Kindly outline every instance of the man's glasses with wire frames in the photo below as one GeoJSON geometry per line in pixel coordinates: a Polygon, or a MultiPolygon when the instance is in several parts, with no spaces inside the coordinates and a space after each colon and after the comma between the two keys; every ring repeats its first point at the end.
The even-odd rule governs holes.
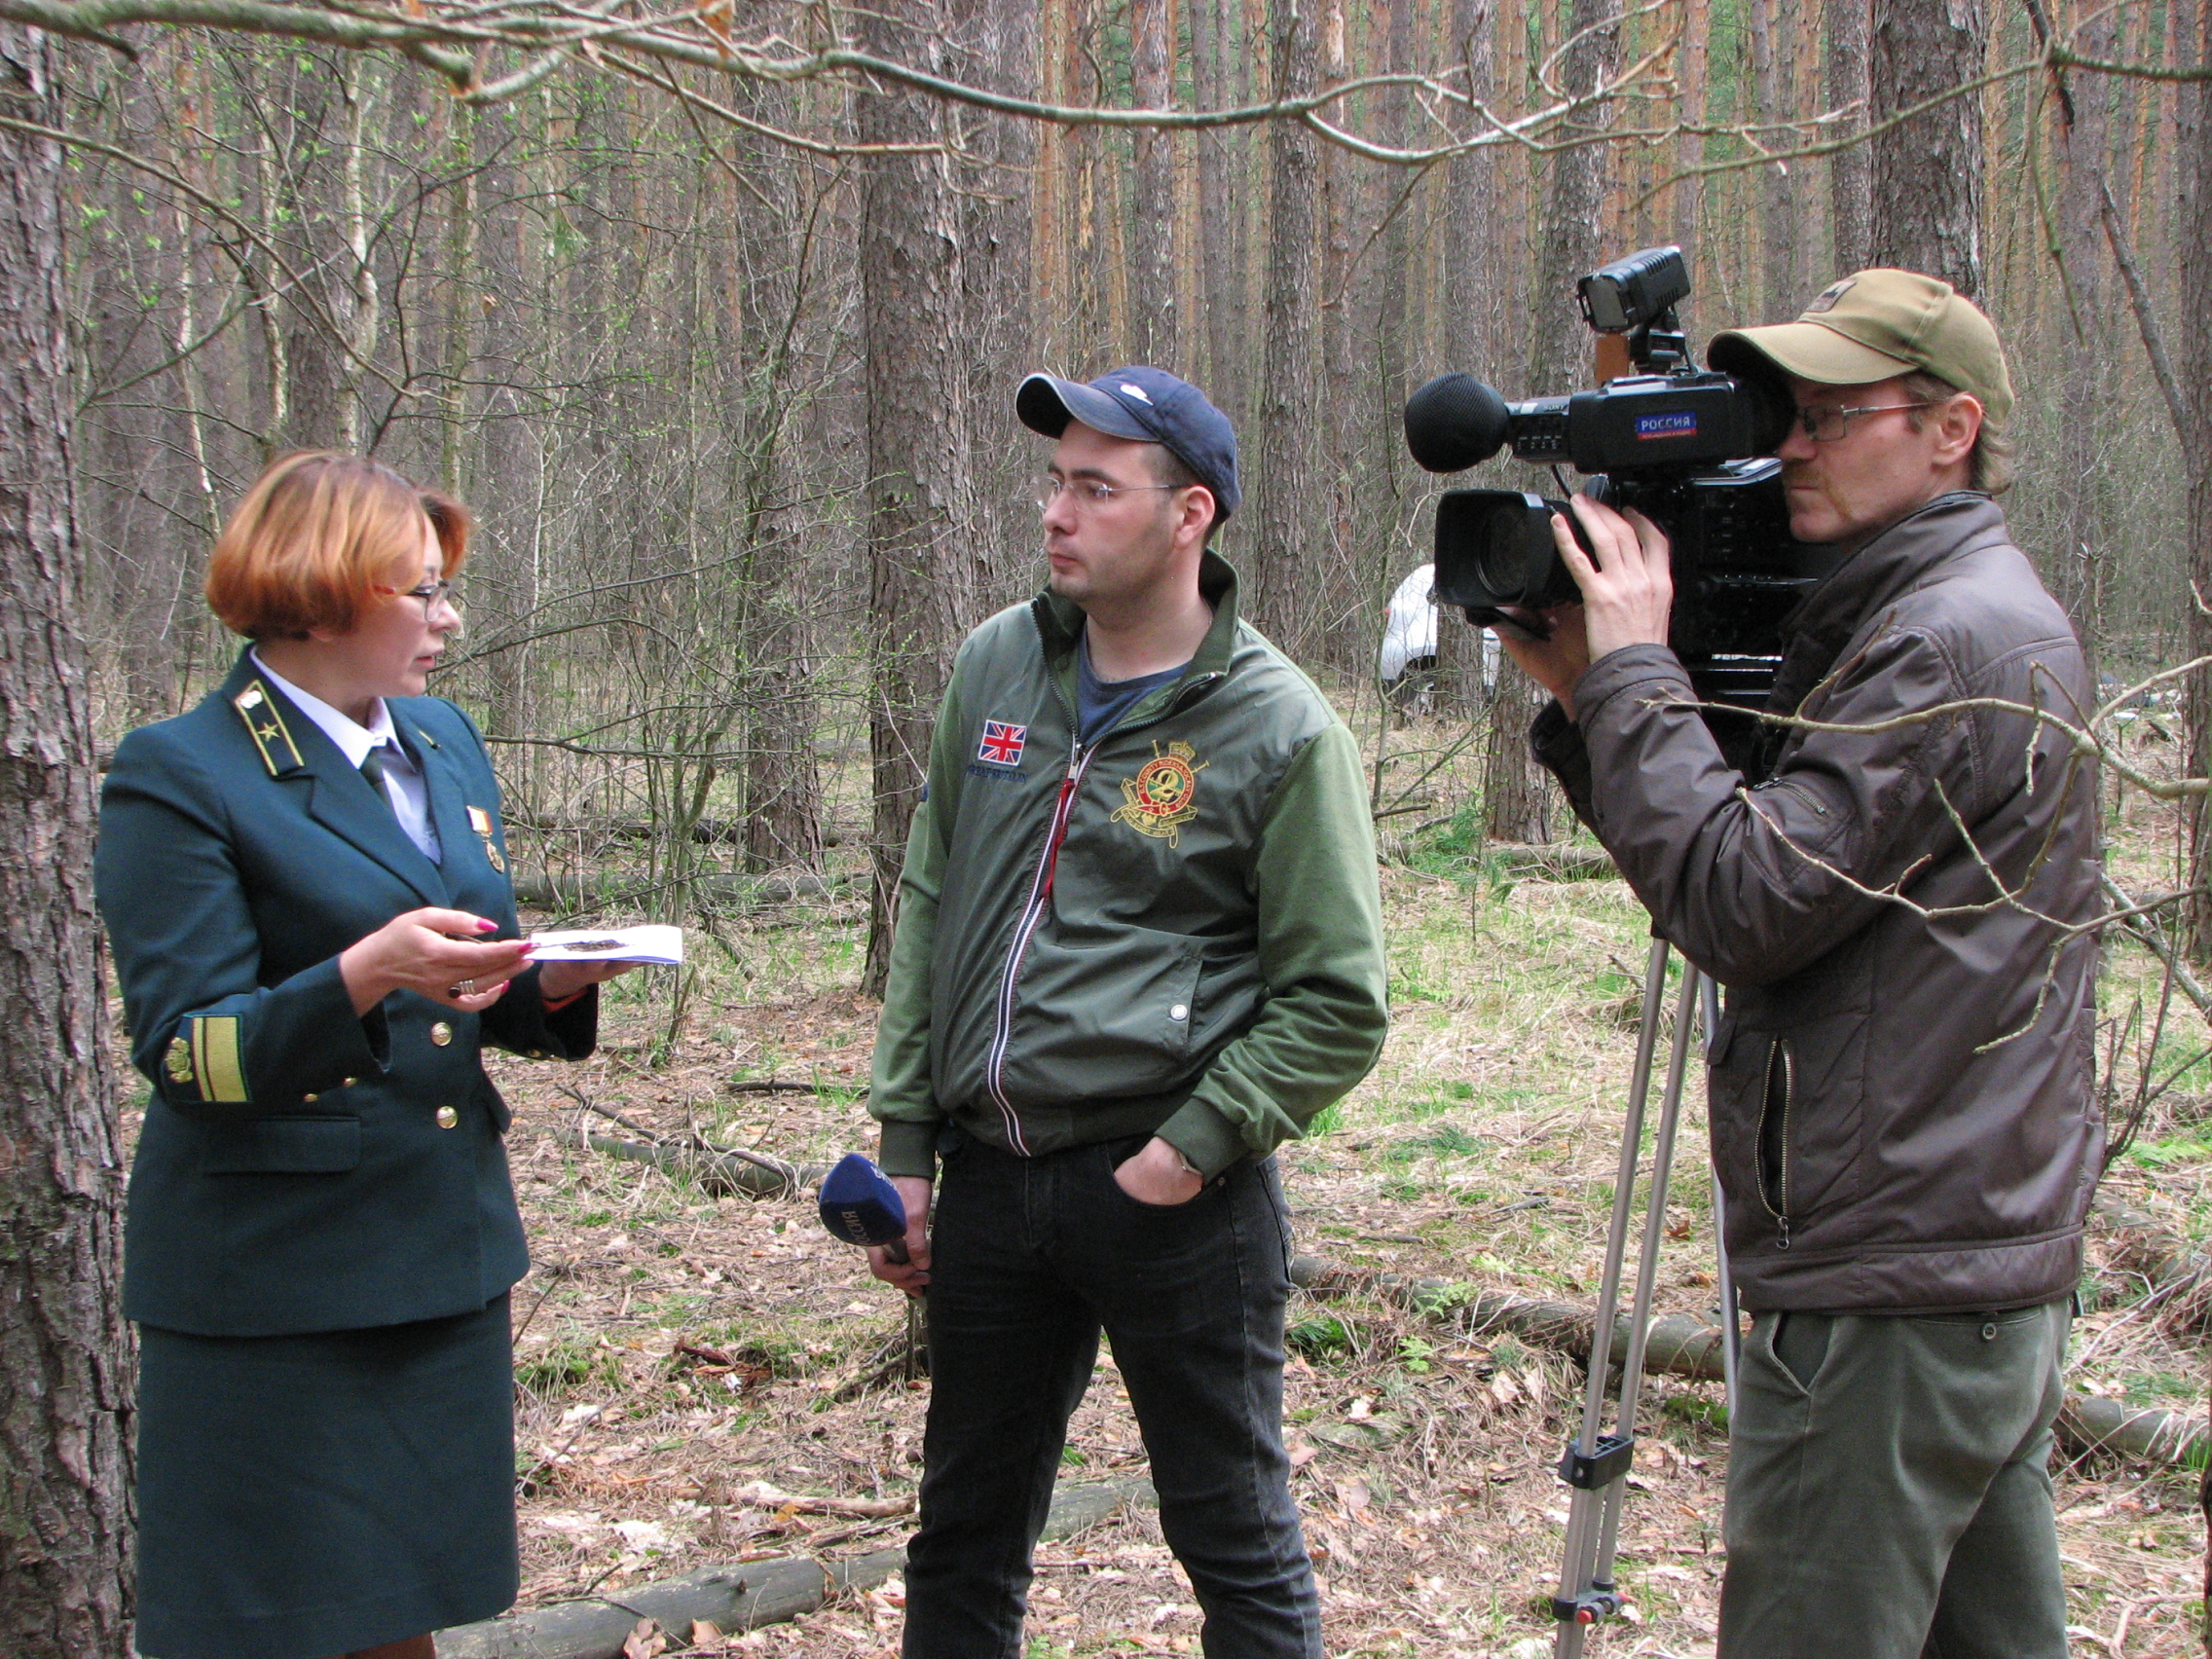
{"type": "Polygon", "coordinates": [[[1185,489],[1193,486],[1178,484],[1161,484],[1138,486],[1117,486],[1090,479],[1062,480],[1048,475],[1038,481],[1035,502],[1040,512],[1048,511],[1062,492],[1068,493],[1071,500],[1079,510],[1100,509],[1110,504],[1117,497],[1126,494],[1185,489]]]}
{"type": "Polygon", "coordinates": [[[1831,442],[1840,440],[1850,434],[1852,418],[1878,413],[1908,411],[1934,407],[1936,400],[1924,400],[1910,403],[1842,408],[1821,405],[1801,407],[1795,411],[1795,423],[1814,442],[1831,442]]]}
{"type": "Polygon", "coordinates": [[[372,584],[372,591],[384,594],[414,599],[422,603],[425,622],[441,602],[458,613],[461,608],[461,592],[451,579],[440,578],[406,590],[379,584],[372,584]]]}

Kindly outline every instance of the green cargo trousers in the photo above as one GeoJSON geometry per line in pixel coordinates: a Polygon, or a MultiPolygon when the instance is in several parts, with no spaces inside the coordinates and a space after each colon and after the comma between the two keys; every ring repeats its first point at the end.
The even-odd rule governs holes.
{"type": "Polygon", "coordinates": [[[1730,1442],[1724,1530],[1728,1556],[1719,1615],[1718,1659],[2066,1659],[2065,1604],[2047,1463],[2061,1392],[2060,1366],[2070,1321],[2068,1302],[2002,1312],[1907,1315],[1767,1313],[1756,1316],[1744,1346],[1730,1442]]]}

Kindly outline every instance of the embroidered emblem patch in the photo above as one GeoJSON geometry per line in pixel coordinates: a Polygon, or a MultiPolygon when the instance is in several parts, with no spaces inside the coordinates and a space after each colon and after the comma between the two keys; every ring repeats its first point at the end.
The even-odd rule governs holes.
{"type": "Polygon", "coordinates": [[[977,754],[978,760],[998,765],[1018,765],[1026,738],[1026,726],[987,719],[983,723],[977,754]]]}
{"type": "Polygon", "coordinates": [[[1850,289],[1856,285],[1856,277],[1846,277],[1832,284],[1810,304],[1802,314],[1807,315],[1822,314],[1831,310],[1850,289]]]}
{"type": "Polygon", "coordinates": [[[1113,821],[1124,823],[1145,834],[1167,839],[1172,847],[1179,845],[1179,829],[1198,817],[1195,805],[1196,774],[1211,762],[1193,763],[1194,747],[1179,741],[1169,743],[1163,752],[1156,742],[1154,756],[1133,778],[1121,782],[1125,803],[1111,815],[1113,821]]]}
{"type": "Polygon", "coordinates": [[[166,1053],[166,1069],[171,1080],[179,1085],[190,1085],[196,1082],[190,1043],[184,1036],[173,1038],[166,1053]]]}
{"type": "Polygon", "coordinates": [[[494,838],[494,822],[489,813],[473,804],[465,808],[472,829],[480,837],[486,860],[497,872],[504,874],[505,864],[494,838]]]}

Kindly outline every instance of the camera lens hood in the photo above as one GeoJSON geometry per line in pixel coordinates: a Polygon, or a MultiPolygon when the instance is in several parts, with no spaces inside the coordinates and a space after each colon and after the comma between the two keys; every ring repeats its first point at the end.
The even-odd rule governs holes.
{"type": "Polygon", "coordinates": [[[1510,415],[1504,398],[1493,387],[1462,372],[1436,377],[1417,390],[1406,404],[1403,417],[1406,439],[1412,458],[1424,469],[1436,473],[1458,471],[1487,460],[1504,446],[1510,429],[1510,415]]]}

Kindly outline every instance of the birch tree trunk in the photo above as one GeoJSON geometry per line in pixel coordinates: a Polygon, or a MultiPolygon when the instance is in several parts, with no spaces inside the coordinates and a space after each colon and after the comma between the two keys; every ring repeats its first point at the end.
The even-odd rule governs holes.
{"type": "MultiPolygon", "coordinates": [[[[129,1649],[131,1355],[120,1304],[122,1157],[110,1075],[91,876],[96,780],[86,665],[75,624],[79,558],[67,454],[68,370],[63,293],[63,156],[56,144],[0,131],[0,836],[11,853],[0,861],[0,1006],[11,1037],[0,1048],[0,1650],[15,1659],[126,1659],[129,1649]]],[[[0,108],[32,124],[60,127],[59,55],[39,31],[0,24],[0,108]]]]}

